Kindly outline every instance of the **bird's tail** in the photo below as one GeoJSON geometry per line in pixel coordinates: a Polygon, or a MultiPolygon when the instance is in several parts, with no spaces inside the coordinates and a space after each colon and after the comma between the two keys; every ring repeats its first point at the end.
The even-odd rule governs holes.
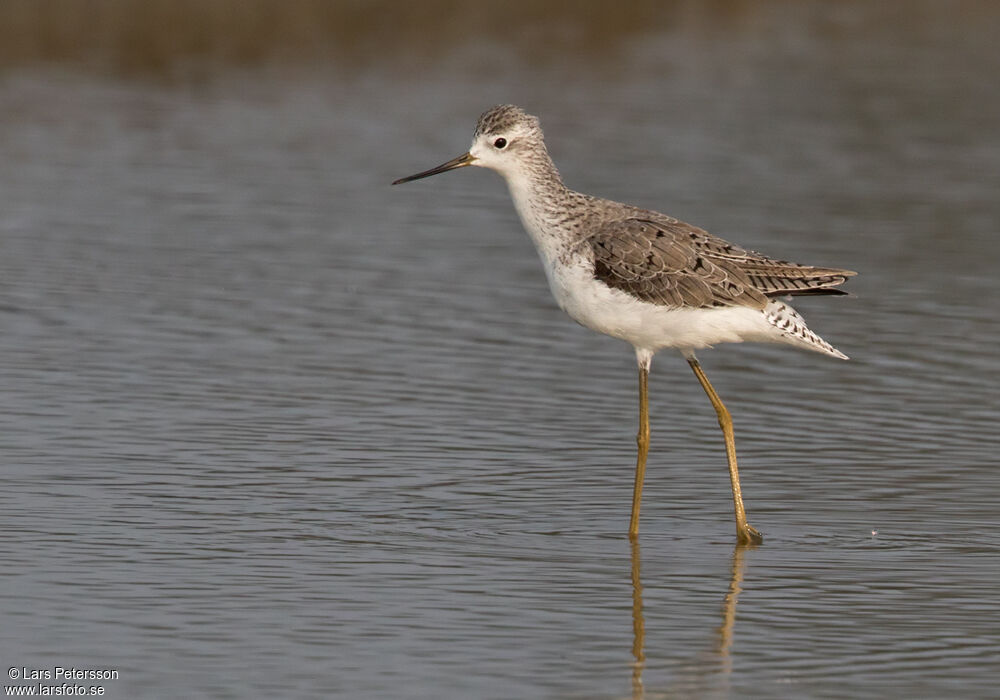
{"type": "Polygon", "coordinates": [[[808,328],[802,316],[789,305],[779,301],[772,301],[763,309],[768,322],[780,332],[784,340],[790,344],[845,360],[849,357],[841,352],[808,328]]]}

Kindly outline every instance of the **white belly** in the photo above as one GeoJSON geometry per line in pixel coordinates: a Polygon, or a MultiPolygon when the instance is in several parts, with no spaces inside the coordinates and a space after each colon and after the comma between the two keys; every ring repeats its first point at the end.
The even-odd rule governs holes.
{"type": "Polygon", "coordinates": [[[654,352],[664,348],[691,349],[705,348],[716,344],[748,341],[763,342],[784,342],[784,338],[760,310],[744,307],[731,307],[696,309],[672,309],[642,301],[622,291],[610,288],[595,279],[589,265],[581,261],[573,266],[546,266],[550,287],[558,304],[577,322],[596,331],[625,340],[637,348],[654,352]]]}

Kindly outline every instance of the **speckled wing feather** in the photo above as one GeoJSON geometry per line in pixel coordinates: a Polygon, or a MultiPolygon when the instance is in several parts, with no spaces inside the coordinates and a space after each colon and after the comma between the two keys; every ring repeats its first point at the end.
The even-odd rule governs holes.
{"type": "Polygon", "coordinates": [[[843,293],[829,288],[842,283],[854,272],[830,268],[818,268],[773,259],[745,250],[716,237],[701,229],[667,217],[631,218],[606,223],[583,241],[592,250],[596,278],[613,288],[626,292],[646,301],[671,308],[741,306],[763,309],[771,297],[784,295],[843,293]]]}

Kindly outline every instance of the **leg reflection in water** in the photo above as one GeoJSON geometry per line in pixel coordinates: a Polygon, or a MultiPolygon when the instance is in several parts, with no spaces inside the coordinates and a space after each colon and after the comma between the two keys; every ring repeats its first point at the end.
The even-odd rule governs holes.
{"type": "Polygon", "coordinates": [[[717,650],[723,666],[722,671],[724,676],[727,680],[732,670],[732,662],[730,651],[733,638],[733,631],[736,612],[737,598],[742,589],[745,566],[744,555],[747,548],[745,545],[737,545],[734,549],[732,557],[730,585],[724,600],[723,608],[722,623],[718,629],[718,635],[717,650]]]}
{"type": "Polygon", "coordinates": [[[645,627],[642,604],[642,586],[640,578],[640,568],[641,568],[638,538],[630,538],[631,548],[632,613],[633,623],[633,641],[632,652],[634,659],[632,666],[632,692],[633,700],[640,700],[644,694],[642,680],[642,672],[645,661],[644,645],[645,641],[645,627]]]}
{"type": "MultiPolygon", "coordinates": [[[[704,675],[713,676],[720,671],[721,679],[727,685],[732,669],[731,651],[738,595],[741,591],[745,570],[745,552],[754,545],[737,544],[732,552],[729,587],[723,599],[721,623],[717,629],[716,642],[713,649],[707,654],[698,654],[700,658],[710,657],[718,661],[719,665],[707,659],[707,664],[694,664],[704,675]]],[[[642,676],[646,661],[645,646],[645,622],[643,608],[641,574],[641,559],[638,541],[634,537],[631,541],[631,569],[633,640],[632,651],[633,658],[631,683],[633,700],[641,700],[645,697],[642,676]]],[[[700,687],[702,683],[690,678],[684,685],[690,690],[691,681],[700,687]]]]}

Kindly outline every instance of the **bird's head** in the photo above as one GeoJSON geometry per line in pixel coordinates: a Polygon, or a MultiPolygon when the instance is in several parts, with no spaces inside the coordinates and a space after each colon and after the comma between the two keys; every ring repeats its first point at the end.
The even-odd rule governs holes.
{"type": "Polygon", "coordinates": [[[544,145],[543,134],[537,118],[512,105],[498,105],[483,113],[478,120],[471,147],[468,152],[436,167],[395,181],[394,185],[423,178],[470,165],[489,168],[510,179],[535,163],[551,163],[544,145]]]}

